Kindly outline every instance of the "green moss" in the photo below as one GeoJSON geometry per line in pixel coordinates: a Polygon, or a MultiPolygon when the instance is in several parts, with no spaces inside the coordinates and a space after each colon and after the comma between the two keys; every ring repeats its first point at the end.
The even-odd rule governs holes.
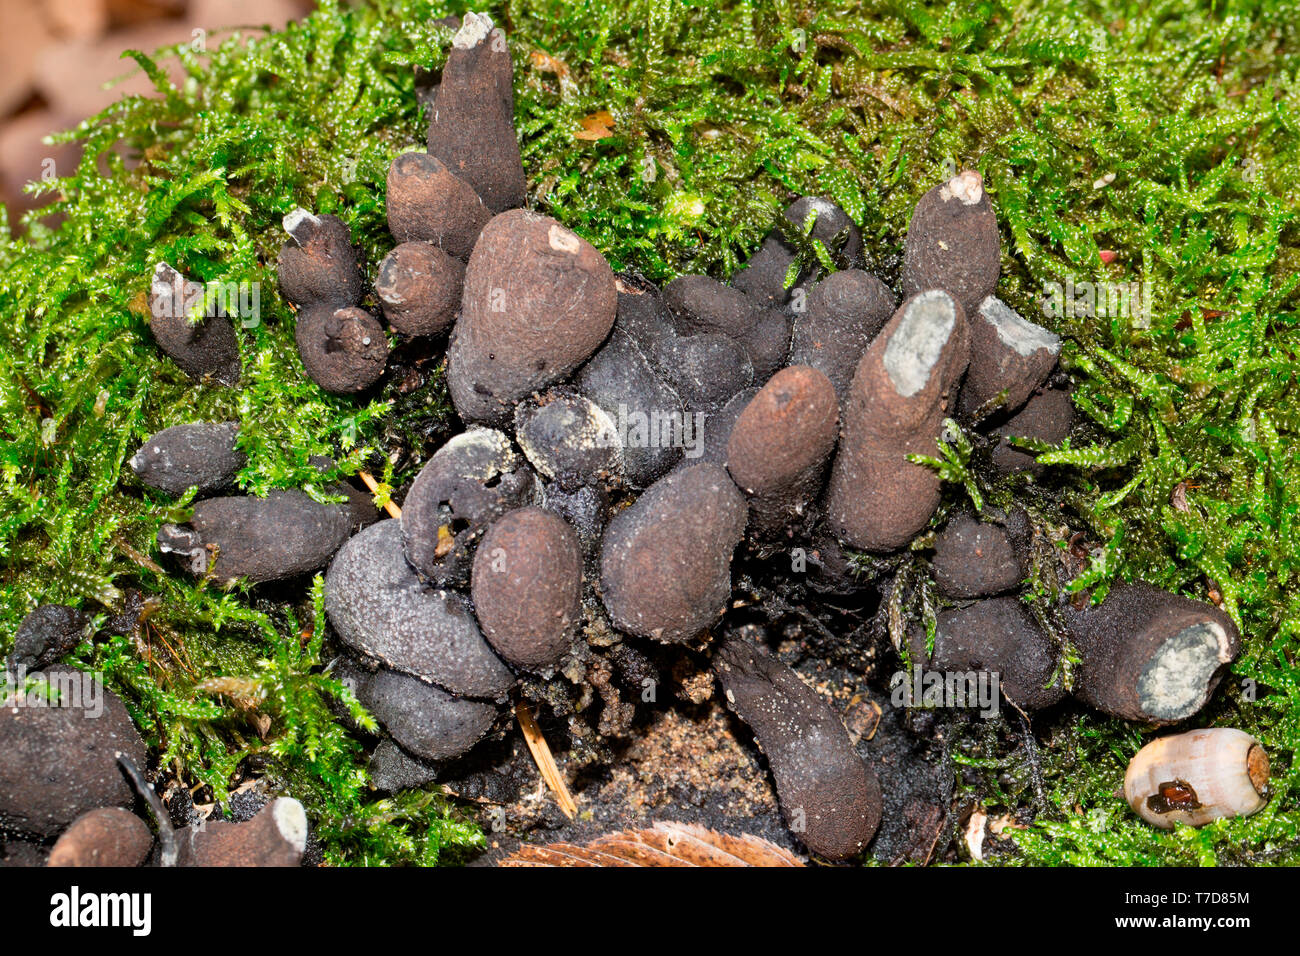
{"type": "MultiPolygon", "coordinates": [[[[985,174],[1004,232],[1003,297],[1029,315],[1049,282],[1149,282],[1151,310],[1143,323],[1106,315],[1056,317],[1088,425],[1068,448],[1049,453],[1066,520],[1106,546],[1086,580],[1101,587],[1117,573],[1203,597],[1213,584],[1245,633],[1245,650],[1208,720],[1237,724],[1259,736],[1276,760],[1277,795],[1261,815],[1192,832],[1157,834],[1134,820],[1113,793],[1141,733],[1092,715],[1040,731],[1041,801],[1009,737],[994,754],[972,737],[973,795],[995,806],[1041,805],[1037,824],[1015,834],[1025,862],[1189,863],[1298,858],[1295,749],[1300,742],[1300,672],[1293,661],[1300,627],[1297,354],[1300,9],[1288,0],[1207,4],[1050,1],[1026,7],[992,2],[738,3],[631,0],[577,4],[537,1],[491,5],[510,33],[516,60],[517,116],[534,204],[589,237],[614,263],[660,280],[682,271],[731,272],[772,226],[773,210],[803,191],[831,196],[862,226],[874,269],[891,279],[914,201],[950,168],[974,165],[985,174]],[[580,119],[603,109],[613,115],[612,137],[576,140],[580,119]]],[[[307,458],[330,453],[345,475],[365,466],[398,486],[450,426],[442,383],[362,404],[322,393],[300,373],[289,310],[273,284],[280,217],[297,205],[343,216],[375,265],[387,248],[382,189],[389,159],[422,137],[414,68],[437,69],[446,53],[445,7],[422,0],[374,0],[345,10],[332,3],[283,33],[229,39],[203,56],[188,47],[136,61],[154,77],[159,97],[124,99],[71,134],[88,145],[82,166],[51,185],[61,225],[30,220],[24,238],[0,233],[0,431],[0,632],[7,636],[37,602],[70,602],[108,618],[134,589],[159,601],[140,633],[83,647],[75,657],[123,693],[167,771],[221,799],[246,761],[257,760],[307,802],[334,862],[428,862],[477,838],[435,793],[374,802],[356,741],[334,722],[330,707],[356,705],[326,673],[317,602],[276,603],[255,593],[196,587],[156,566],[153,535],[177,506],[123,478],[123,463],[142,439],[162,427],[202,417],[238,419],[249,463],[239,479],[246,490],[325,486],[307,458]],[[261,323],[239,330],[245,379],[237,392],[195,386],[151,347],[142,301],[151,269],[162,258],[203,281],[261,282],[261,323]],[[180,59],[189,80],[173,88],[154,64],[165,55],[180,59]],[[402,473],[383,467],[392,446],[417,443],[402,473]],[[129,170],[111,146],[120,142],[143,161],[129,170]]],[[[1019,489],[980,481],[956,445],[951,476],[994,505],[1019,489]]]]}

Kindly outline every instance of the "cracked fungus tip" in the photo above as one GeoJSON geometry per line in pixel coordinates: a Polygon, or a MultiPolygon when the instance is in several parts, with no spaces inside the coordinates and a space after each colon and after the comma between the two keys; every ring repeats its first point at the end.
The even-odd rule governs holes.
{"type": "Polygon", "coordinates": [[[933,368],[939,360],[955,326],[956,318],[955,304],[948,294],[938,290],[919,294],[909,305],[903,319],[888,341],[883,358],[883,363],[898,394],[909,399],[927,386],[933,368]]]}
{"type": "Polygon", "coordinates": [[[493,22],[489,15],[472,12],[468,12],[463,19],[462,25],[453,38],[453,47],[457,49],[470,49],[482,42],[492,30],[494,26],[493,22]]]}
{"type": "Polygon", "coordinates": [[[278,798],[273,809],[274,821],[281,836],[296,852],[301,853],[305,850],[308,828],[308,823],[304,807],[296,798],[278,798]]]}
{"type": "Polygon", "coordinates": [[[308,225],[315,226],[320,226],[320,218],[299,206],[283,217],[283,228],[295,241],[301,243],[306,237],[300,234],[304,226],[308,225]]]}
{"type": "Polygon", "coordinates": [[[942,195],[945,201],[955,198],[965,205],[973,205],[979,202],[983,196],[983,178],[976,170],[964,170],[948,181],[942,195]]]}
{"type": "Polygon", "coordinates": [[[1025,319],[995,296],[990,295],[981,303],[979,315],[994,328],[1001,342],[1022,356],[1028,356],[1043,349],[1059,355],[1061,342],[1060,337],[1045,328],[1025,319]]]}

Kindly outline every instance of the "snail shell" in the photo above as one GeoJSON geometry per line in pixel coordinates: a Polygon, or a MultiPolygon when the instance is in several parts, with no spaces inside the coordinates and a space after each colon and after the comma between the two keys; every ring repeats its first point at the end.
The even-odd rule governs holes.
{"type": "Polygon", "coordinates": [[[1220,818],[1252,815],[1267,803],[1265,792],[1269,777],[1269,759],[1260,744],[1247,733],[1233,728],[1208,728],[1159,738],[1147,744],[1136,754],[1125,773],[1124,796],[1134,811],[1151,825],[1171,830],[1176,822],[1198,827],[1220,818]]]}

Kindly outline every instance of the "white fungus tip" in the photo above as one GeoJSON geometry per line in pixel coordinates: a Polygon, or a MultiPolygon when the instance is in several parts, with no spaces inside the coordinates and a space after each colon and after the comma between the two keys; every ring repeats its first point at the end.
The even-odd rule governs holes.
{"type": "Polygon", "coordinates": [[[1179,720],[1191,715],[1203,705],[1208,695],[1210,681],[1227,654],[1228,637],[1223,628],[1216,621],[1206,620],[1183,629],[1168,639],[1151,658],[1139,679],[1137,690],[1139,702],[1146,713],[1160,720],[1179,720]]]}
{"type": "Polygon", "coordinates": [[[170,300],[175,296],[175,288],[178,282],[183,282],[183,277],[173,266],[161,260],[155,267],[151,284],[151,292],[153,296],[170,300]]]}
{"type": "Polygon", "coordinates": [[[461,27],[454,36],[452,44],[455,49],[470,49],[476,46],[484,40],[492,30],[494,25],[489,15],[468,12],[463,19],[461,27]]]}
{"type": "Polygon", "coordinates": [[[973,205],[979,203],[983,196],[983,178],[976,170],[965,170],[955,176],[946,183],[941,191],[941,197],[946,201],[955,198],[965,205],[973,205]]]}
{"type": "Polygon", "coordinates": [[[300,244],[307,238],[300,233],[304,226],[309,225],[313,227],[318,227],[321,223],[320,218],[300,207],[292,211],[283,218],[283,228],[294,240],[300,244]]]}
{"type": "Polygon", "coordinates": [[[883,358],[883,364],[897,393],[904,398],[910,398],[926,387],[934,367],[938,362],[955,326],[956,308],[954,301],[947,293],[940,290],[932,290],[918,295],[909,303],[899,324],[887,342],[883,358]]]}
{"type": "Polygon", "coordinates": [[[1001,342],[1021,355],[1026,356],[1045,349],[1054,354],[1059,353],[1061,341],[1059,337],[1047,329],[1025,319],[995,296],[987,296],[980,305],[979,316],[995,329],[1001,342]]]}
{"type": "Polygon", "coordinates": [[[576,254],[580,247],[580,241],[577,235],[565,228],[557,224],[551,226],[548,232],[548,244],[553,250],[570,254],[576,254]]]}
{"type": "Polygon", "coordinates": [[[272,811],[274,820],[281,837],[300,854],[305,850],[308,827],[308,822],[303,805],[297,799],[282,797],[275,800],[272,811]]]}

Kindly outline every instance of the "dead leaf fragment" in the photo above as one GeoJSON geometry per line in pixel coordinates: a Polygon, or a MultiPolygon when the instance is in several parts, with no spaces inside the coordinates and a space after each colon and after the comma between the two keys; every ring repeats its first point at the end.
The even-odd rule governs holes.
{"type": "Polygon", "coordinates": [[[1186,512],[1190,511],[1187,500],[1187,483],[1185,481],[1177,483],[1173,491],[1171,497],[1171,504],[1174,509],[1181,512],[1186,512]]]}
{"type": "Polygon", "coordinates": [[[532,67],[540,72],[553,73],[563,83],[569,76],[569,68],[562,60],[542,50],[537,49],[530,51],[530,63],[532,67]]]}
{"type": "Polygon", "coordinates": [[[579,122],[582,129],[574,134],[575,138],[583,140],[593,141],[609,137],[614,135],[612,128],[615,122],[612,115],[607,111],[601,110],[583,117],[579,122]]]}
{"type": "Polygon", "coordinates": [[[440,525],[438,529],[437,543],[435,547],[434,556],[440,558],[451,552],[456,541],[448,525],[440,525]]]}
{"type": "Polygon", "coordinates": [[[647,829],[622,831],[602,836],[585,845],[558,843],[542,846],[526,845],[499,863],[504,867],[742,867],[801,867],[805,862],[784,849],[766,840],[749,834],[733,835],[722,833],[694,824],[663,821],[647,829]]]}
{"type": "Polygon", "coordinates": [[[983,862],[983,844],[985,836],[985,823],[989,818],[982,808],[977,806],[972,813],[965,830],[964,839],[972,858],[976,862],[983,862]]]}

